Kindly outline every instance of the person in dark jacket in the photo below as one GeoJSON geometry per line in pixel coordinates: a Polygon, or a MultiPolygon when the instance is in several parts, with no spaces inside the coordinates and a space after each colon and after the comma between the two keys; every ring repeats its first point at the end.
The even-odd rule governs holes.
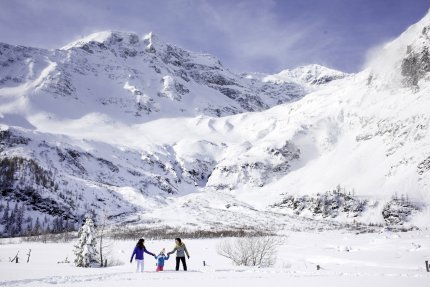
{"type": "Polygon", "coordinates": [[[137,264],[136,271],[137,272],[144,272],[144,253],[150,254],[150,255],[154,256],[156,255],[148,251],[144,245],[144,240],[142,237],[137,243],[132,254],[130,261],[130,263],[132,262],[134,257],[137,264]]]}
{"type": "Polygon", "coordinates": [[[185,245],[181,240],[180,238],[176,238],[175,241],[176,244],[173,250],[166,255],[168,255],[172,254],[176,252],[176,271],[178,271],[180,266],[180,262],[182,262],[183,267],[184,271],[187,271],[187,267],[185,258],[185,254],[188,258],[189,259],[190,257],[188,251],[185,245]]]}

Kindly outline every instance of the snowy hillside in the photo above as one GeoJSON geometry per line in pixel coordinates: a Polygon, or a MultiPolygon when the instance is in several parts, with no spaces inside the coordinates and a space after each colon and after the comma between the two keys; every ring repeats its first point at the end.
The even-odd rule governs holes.
{"type": "MultiPolygon", "coordinates": [[[[2,44],[0,78],[1,147],[1,216],[9,203],[9,210],[26,204],[24,213],[32,218],[23,220],[21,229],[33,229],[35,218],[49,217],[43,223],[54,225],[53,219],[77,222],[88,211],[101,215],[106,213],[111,222],[137,225],[182,227],[192,229],[225,229],[268,226],[268,222],[279,228],[334,228],[355,222],[364,224],[398,226],[429,226],[430,118],[429,78],[430,15],[380,50],[365,70],[355,75],[349,75],[316,65],[283,71],[276,75],[236,74],[223,67],[213,56],[189,52],[163,42],[151,33],[143,38],[132,33],[100,32],[53,51],[2,44]],[[380,62],[390,63],[382,70],[380,62]]],[[[9,214],[2,222],[4,233],[11,232],[10,218],[9,214]]]]}

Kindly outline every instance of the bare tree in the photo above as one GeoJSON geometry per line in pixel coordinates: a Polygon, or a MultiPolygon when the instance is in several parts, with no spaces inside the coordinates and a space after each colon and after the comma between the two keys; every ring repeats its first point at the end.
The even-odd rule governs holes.
{"type": "Polygon", "coordinates": [[[277,250],[278,246],[282,244],[283,240],[281,238],[272,236],[264,236],[262,237],[251,237],[237,238],[233,241],[229,240],[222,241],[217,247],[217,252],[218,254],[231,260],[235,265],[250,266],[269,267],[274,265],[276,261],[277,250]]]}
{"type": "Polygon", "coordinates": [[[103,214],[102,222],[99,228],[98,229],[99,245],[100,265],[102,267],[107,267],[107,258],[110,254],[111,253],[112,243],[107,241],[105,237],[105,233],[106,227],[107,215],[105,211],[103,214]]]}
{"type": "Polygon", "coordinates": [[[99,229],[99,248],[100,262],[100,266],[103,267],[103,240],[105,227],[106,217],[105,218],[104,216],[103,221],[99,229]]]}

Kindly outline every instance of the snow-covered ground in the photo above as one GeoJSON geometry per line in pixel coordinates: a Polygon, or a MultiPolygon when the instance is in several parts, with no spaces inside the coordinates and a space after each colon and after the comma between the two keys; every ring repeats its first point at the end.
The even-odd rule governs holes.
{"type": "MultiPolygon", "coordinates": [[[[166,261],[165,272],[155,273],[155,260],[148,255],[145,259],[145,270],[143,274],[134,272],[135,264],[128,263],[135,241],[114,241],[110,257],[123,264],[106,268],[77,268],[71,264],[57,264],[67,258],[72,261],[72,243],[34,243],[28,242],[16,243],[12,240],[3,239],[0,249],[0,286],[122,286],[148,286],[154,284],[181,286],[219,286],[223,284],[230,286],[287,286],[292,283],[301,286],[362,286],[367,283],[371,286],[428,286],[430,274],[426,272],[425,260],[430,260],[430,230],[401,233],[384,232],[369,234],[357,234],[341,231],[311,232],[289,232],[278,250],[278,260],[273,268],[258,268],[238,267],[216,253],[216,247],[222,239],[203,239],[185,240],[191,257],[188,261],[189,269],[187,273],[174,271],[174,259],[166,261]],[[18,250],[23,263],[9,263],[7,258],[15,256],[18,250]],[[32,249],[30,263],[25,263],[27,250],[32,249]],[[208,265],[203,267],[203,260],[208,265]],[[321,265],[320,271],[315,267],[321,265]]],[[[146,246],[150,251],[157,253],[163,248],[170,249],[174,244],[173,240],[159,240],[153,241],[147,239],[146,246]]]]}

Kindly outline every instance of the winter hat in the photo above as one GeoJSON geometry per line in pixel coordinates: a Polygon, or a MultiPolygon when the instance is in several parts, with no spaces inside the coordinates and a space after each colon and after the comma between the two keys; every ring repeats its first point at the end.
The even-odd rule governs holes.
{"type": "Polygon", "coordinates": [[[165,248],[163,248],[160,252],[160,254],[165,254],[165,248]]]}

